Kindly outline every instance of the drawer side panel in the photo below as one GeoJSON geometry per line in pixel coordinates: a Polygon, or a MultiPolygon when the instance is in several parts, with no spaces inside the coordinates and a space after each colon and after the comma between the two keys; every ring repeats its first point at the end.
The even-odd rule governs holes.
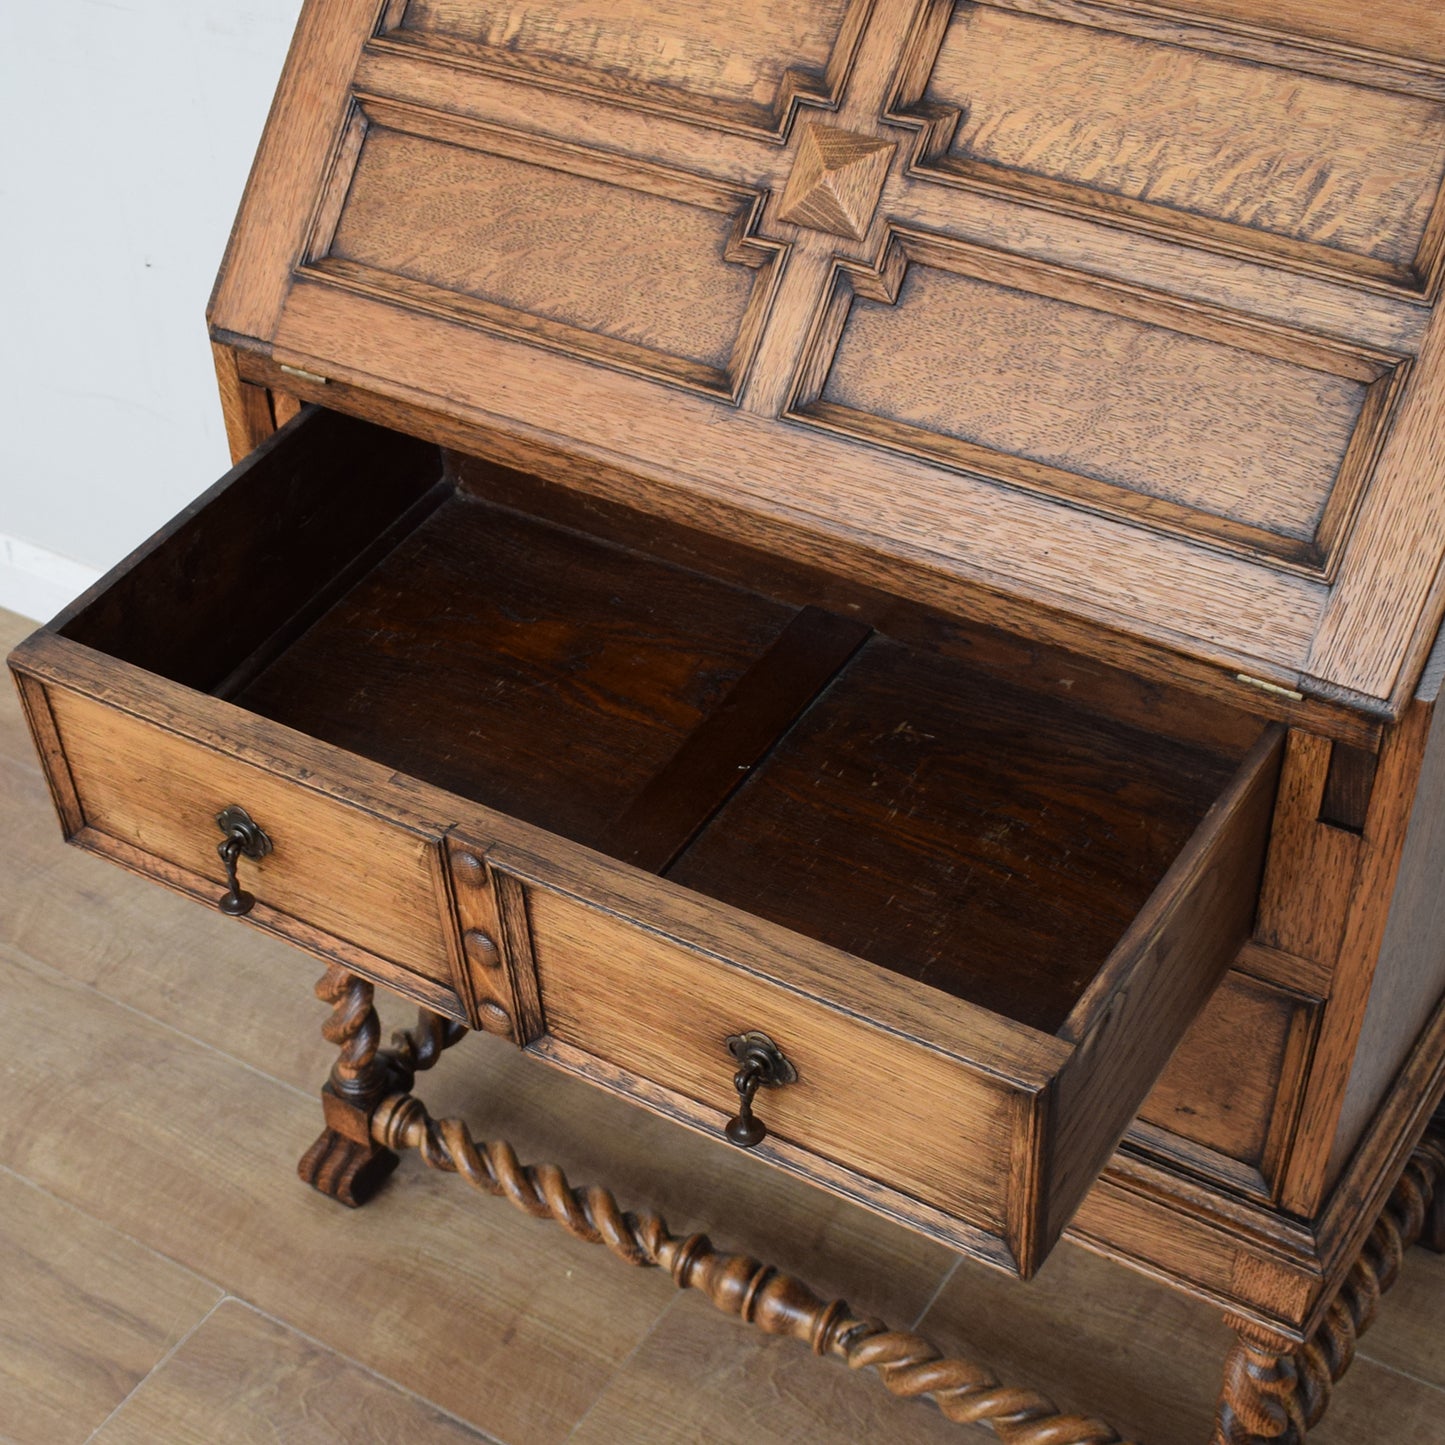
{"type": "Polygon", "coordinates": [[[1154,1083],[1247,938],[1253,922],[1283,743],[1283,730],[1271,726],[1145,908],[1063,1033],[1076,1038],[1079,1047],[1060,1075],[1055,1092],[1058,1125],[1046,1150],[1041,1250],[1050,1249],[1130,1123],[1143,1090],[1154,1083]]]}

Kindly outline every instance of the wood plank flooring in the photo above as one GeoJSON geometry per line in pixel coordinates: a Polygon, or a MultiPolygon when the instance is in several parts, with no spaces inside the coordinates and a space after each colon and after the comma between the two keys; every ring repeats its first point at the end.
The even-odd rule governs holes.
{"type": "MultiPolygon", "coordinates": [[[[492,1440],[508,1445],[807,1445],[988,1440],[790,1343],[756,1337],[650,1271],[638,1271],[409,1160],[367,1209],[344,1212],[297,1182],[293,1162],[320,1127],[315,1090],[329,1066],[311,960],[62,844],[11,692],[0,698],[0,1019],[5,1020],[7,1106],[0,1116],[0,1440],[9,1445],[145,1442],[436,1445],[492,1440]]],[[[822,1197],[727,1146],[681,1132],[479,1036],[451,1052],[422,1088],[434,1113],[463,1113],[483,1136],[511,1138],[525,1158],[557,1160],[575,1182],[606,1182],[623,1200],[657,1205],[676,1229],[707,1226],[718,1243],[756,1253],[901,1326],[918,1323],[942,1345],[966,1348],[1007,1377],[1047,1389],[1061,1404],[1101,1414],[1150,1445],[1203,1445],[1228,1336],[1210,1309],[1065,1244],[1029,1287],[1003,1280],[848,1204],[822,1197]]],[[[1445,1259],[1416,1249],[1319,1433],[1319,1445],[1445,1445],[1445,1259]]],[[[18,641],[30,625],[0,612],[0,651],[18,641]]]]}

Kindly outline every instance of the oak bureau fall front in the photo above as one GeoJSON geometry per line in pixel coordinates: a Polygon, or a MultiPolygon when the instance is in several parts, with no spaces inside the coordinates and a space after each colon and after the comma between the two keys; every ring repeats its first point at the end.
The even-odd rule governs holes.
{"type": "MultiPolygon", "coordinates": [[[[1330,0],[1207,0],[1189,8],[1076,0],[750,0],[750,4],[308,0],[210,307],[235,470],[11,658],[67,838],[285,938],[326,961],[340,1059],[306,1178],[350,1202],[415,1122],[412,1075],[467,1028],[500,1033],[528,1052],[1026,1277],[1064,1232],[1219,1302],[1239,1330],[1219,1439],[1302,1438],[1333,1378],[1316,1341],[1376,1221],[1440,1242],[1439,1146],[1418,1144],[1445,1084],[1445,953],[1432,878],[1445,851],[1445,745],[1435,740],[1445,529],[1445,336],[1436,317],[1445,235],[1445,19],[1422,0],[1386,0],[1367,16],[1330,0]],[[424,1025],[400,1055],[377,1052],[371,984],[417,1001],[424,1025]],[[1276,1411],[1261,1380],[1283,1359],[1295,1373],[1276,1411]]],[[[431,1124],[429,1162],[477,1172],[431,1124]]],[[[863,1348],[830,1314],[815,1348],[863,1348]]]]}

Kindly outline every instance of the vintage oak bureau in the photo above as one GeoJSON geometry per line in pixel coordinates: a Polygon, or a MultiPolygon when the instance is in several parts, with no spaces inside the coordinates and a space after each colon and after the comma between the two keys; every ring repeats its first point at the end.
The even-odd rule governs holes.
{"type": "Polygon", "coordinates": [[[1218,1304],[1240,1339],[1225,1368],[1217,1440],[1302,1440],[1414,1239],[1445,1245],[1445,1154],[1429,1120],[1445,1087],[1445,649],[1435,643],[1445,601],[1445,14],[1433,0],[1197,0],[1185,10],[1133,0],[308,0],[211,304],[210,321],[235,470],[10,659],[67,838],[318,955],[338,1058],[303,1178],[359,1204],[405,1146],[774,1330],[800,1336],[1015,1442],[1115,1441],[1107,1424],[1075,1418],[735,1256],[427,1116],[411,1086],[440,1050],[475,1028],[1024,1277],[1063,1234],[1218,1304]],[[380,1049],[373,984],[421,1004],[418,1027],[380,1049]]]}

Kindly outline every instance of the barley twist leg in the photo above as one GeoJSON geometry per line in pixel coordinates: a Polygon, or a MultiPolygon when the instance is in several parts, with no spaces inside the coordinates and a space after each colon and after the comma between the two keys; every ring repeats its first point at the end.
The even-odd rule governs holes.
{"type": "Polygon", "coordinates": [[[1433,1128],[1412,1154],[1381,1215],[1313,1335],[1300,1346],[1242,1321],[1233,1321],[1239,1338],[1227,1361],[1213,1445],[1300,1445],[1326,1412],[1335,1385],[1352,1363],[1359,1338],[1375,1320],[1382,1295],[1397,1281],[1407,1248],[1426,1235],[1435,1203],[1445,1191],[1445,1134],[1433,1128]]]}
{"type": "Polygon", "coordinates": [[[373,1004],[373,986],[333,963],[315,986],[316,997],[331,1006],[331,1014],[322,1027],[322,1036],[340,1050],[321,1094],[326,1127],[298,1162],[298,1176],[320,1192],[349,1207],[358,1207],[374,1194],[398,1162],[396,1154],[372,1141],[369,1124],[371,1113],[379,1099],[394,1086],[395,1077],[386,1057],[379,1053],[380,1025],[373,1004]]]}

